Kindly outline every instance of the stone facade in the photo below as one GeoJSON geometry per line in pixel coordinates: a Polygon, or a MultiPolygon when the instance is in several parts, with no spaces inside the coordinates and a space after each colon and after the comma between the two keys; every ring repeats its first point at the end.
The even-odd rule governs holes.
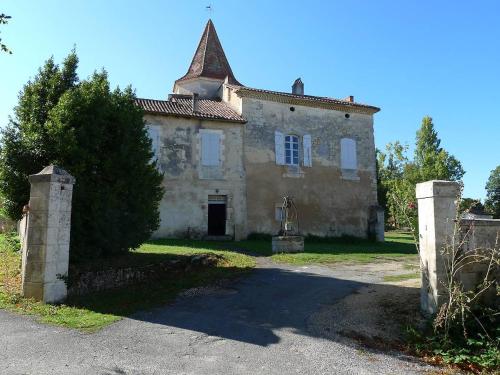
{"type": "Polygon", "coordinates": [[[283,103],[259,99],[240,97],[233,92],[232,96],[240,99],[241,103],[230,103],[236,109],[241,108],[241,115],[247,119],[245,126],[244,158],[247,177],[248,232],[275,233],[279,230],[279,222],[276,218],[275,207],[281,202],[283,195],[291,195],[298,208],[300,219],[300,229],[302,233],[324,236],[352,235],[362,237],[367,237],[370,207],[377,204],[375,154],[373,123],[372,115],[283,103]],[[299,142],[299,166],[277,165],[275,151],[275,130],[298,136],[299,142]],[[358,168],[355,175],[342,172],[340,161],[340,144],[342,137],[356,140],[358,168]],[[312,140],[312,167],[304,166],[304,150],[302,140],[305,135],[310,135],[312,140]]]}
{"type": "MultiPolygon", "coordinates": [[[[383,216],[377,208],[377,192],[373,116],[380,108],[354,102],[353,96],[343,100],[305,95],[303,82],[299,79],[295,81],[293,94],[255,89],[241,85],[234,76],[218,39],[213,23],[209,20],[188,72],[174,83],[173,94],[167,102],[138,98],[138,103],[146,112],[145,118],[147,125],[157,127],[160,134],[158,159],[161,170],[165,173],[164,184],[166,192],[161,204],[161,225],[155,237],[202,237],[206,235],[210,220],[207,208],[209,197],[217,195],[225,196],[227,211],[226,234],[240,240],[251,233],[277,234],[279,227],[277,211],[284,195],[292,196],[297,206],[301,233],[322,236],[334,236],[349,235],[361,237],[373,236],[383,241],[383,216]],[[200,135],[204,128],[220,132],[221,159],[219,166],[206,168],[201,165],[200,135]],[[287,136],[293,135],[298,152],[293,162],[281,163],[281,152],[278,148],[277,133],[287,136]],[[345,156],[343,142],[351,148],[350,156],[345,156]],[[192,100],[192,112],[188,112],[187,103],[192,100]]],[[[281,148],[289,147],[282,143],[281,148]]]]}
{"type": "Polygon", "coordinates": [[[210,196],[226,196],[227,215],[226,220],[226,235],[239,239],[246,237],[246,178],[243,163],[243,125],[239,123],[197,120],[170,116],[146,115],[145,119],[147,126],[157,127],[159,131],[159,167],[164,176],[163,184],[165,193],[160,205],[160,214],[161,224],[154,237],[187,237],[200,238],[207,235],[208,217],[208,200],[210,196]],[[218,167],[202,166],[201,161],[201,147],[200,132],[208,130],[221,132],[221,163],[218,167]]]}

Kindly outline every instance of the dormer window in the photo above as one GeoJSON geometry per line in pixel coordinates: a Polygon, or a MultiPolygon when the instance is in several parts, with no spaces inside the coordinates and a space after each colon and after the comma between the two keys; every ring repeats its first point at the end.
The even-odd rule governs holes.
{"type": "Polygon", "coordinates": [[[286,165],[297,166],[299,165],[299,139],[297,136],[293,135],[286,135],[285,138],[285,163],[286,165]]]}

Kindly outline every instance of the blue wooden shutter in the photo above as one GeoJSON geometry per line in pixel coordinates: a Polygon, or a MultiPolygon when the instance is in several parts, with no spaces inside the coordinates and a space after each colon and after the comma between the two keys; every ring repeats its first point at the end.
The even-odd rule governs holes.
{"type": "Polygon", "coordinates": [[[275,152],[276,164],[279,165],[284,165],[285,163],[285,159],[284,138],[284,134],[278,131],[275,131],[275,152]]]}

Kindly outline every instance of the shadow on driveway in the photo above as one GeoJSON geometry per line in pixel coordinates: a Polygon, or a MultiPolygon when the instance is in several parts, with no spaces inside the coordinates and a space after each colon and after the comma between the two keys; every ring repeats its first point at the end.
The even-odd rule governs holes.
{"type": "MultiPolygon", "coordinates": [[[[335,271],[324,267],[312,267],[292,268],[272,265],[272,267],[258,268],[245,278],[236,281],[228,288],[219,289],[201,288],[200,294],[189,297],[180,297],[171,305],[132,315],[132,319],[199,332],[212,336],[248,343],[265,347],[280,342],[279,330],[285,329],[301,335],[331,339],[331,334],[308,330],[308,318],[323,307],[333,304],[362,287],[370,285],[370,282],[361,282],[340,279],[334,276],[335,271]]],[[[405,288],[392,285],[384,285],[384,288],[400,289],[405,288]]]]}

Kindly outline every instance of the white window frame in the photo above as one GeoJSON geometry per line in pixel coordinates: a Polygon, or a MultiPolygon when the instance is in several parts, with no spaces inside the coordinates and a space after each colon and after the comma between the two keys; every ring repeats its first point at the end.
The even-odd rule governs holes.
{"type": "Polygon", "coordinates": [[[299,136],[292,134],[287,134],[284,138],[285,161],[285,165],[294,166],[299,166],[299,136]]]}

